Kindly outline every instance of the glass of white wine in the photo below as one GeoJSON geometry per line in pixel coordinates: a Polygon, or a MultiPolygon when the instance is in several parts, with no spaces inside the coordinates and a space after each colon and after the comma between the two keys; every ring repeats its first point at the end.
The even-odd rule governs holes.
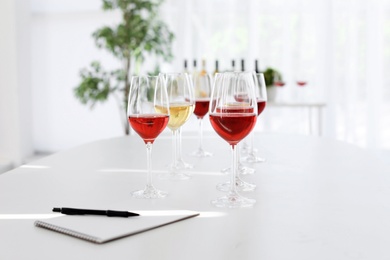
{"type": "MultiPolygon", "coordinates": [[[[160,73],[160,75],[164,80],[167,90],[169,102],[170,116],[168,124],[168,128],[171,130],[173,135],[172,152],[173,161],[168,172],[160,175],[160,178],[174,180],[185,180],[190,178],[190,176],[182,171],[181,163],[179,155],[178,145],[179,137],[179,128],[186,123],[194,111],[195,103],[194,93],[189,75],[186,73],[160,73]]],[[[156,109],[160,109],[157,106],[156,109]]]]}

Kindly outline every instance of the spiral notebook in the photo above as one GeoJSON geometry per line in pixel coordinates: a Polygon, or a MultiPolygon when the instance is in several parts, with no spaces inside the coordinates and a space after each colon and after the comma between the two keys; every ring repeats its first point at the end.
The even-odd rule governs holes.
{"type": "Polygon", "coordinates": [[[95,243],[101,244],[121,238],[137,234],[160,227],[187,219],[200,215],[196,212],[179,210],[181,211],[146,211],[148,212],[136,211],[141,215],[136,217],[123,218],[117,217],[95,216],[90,215],[76,216],[63,215],[55,218],[40,220],[35,221],[34,225],[43,228],[95,243]]]}

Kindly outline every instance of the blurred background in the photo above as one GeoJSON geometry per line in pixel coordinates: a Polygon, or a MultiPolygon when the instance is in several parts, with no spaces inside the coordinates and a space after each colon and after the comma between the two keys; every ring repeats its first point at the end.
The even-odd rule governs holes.
{"type": "MultiPolygon", "coordinates": [[[[261,116],[255,131],[294,134],[316,134],[320,131],[324,137],[345,141],[372,150],[390,158],[390,0],[374,0],[368,1],[352,0],[165,0],[159,9],[158,16],[175,35],[172,45],[173,60],[168,62],[152,55],[146,55],[144,63],[138,68],[141,74],[152,72],[158,63],[162,72],[184,71],[184,60],[188,61],[188,71],[194,70],[192,61],[196,59],[199,71],[203,60],[208,73],[214,73],[216,59],[219,71],[232,70],[232,60],[235,60],[236,69],[240,69],[242,59],[246,70],[255,70],[255,59],[261,71],[271,66],[282,74],[284,86],[278,88],[274,106],[270,105],[261,116]],[[309,109],[305,104],[324,105],[320,116],[309,109]],[[310,120],[320,119],[322,124],[313,124],[310,120]],[[306,83],[303,87],[298,85],[298,80],[306,83]],[[288,106],[297,103],[301,106],[288,106]]],[[[114,98],[110,96],[105,103],[97,103],[92,109],[75,98],[74,89],[81,83],[80,70],[98,59],[104,68],[115,69],[124,65],[105,50],[97,48],[92,33],[102,26],[113,26],[121,20],[121,14],[118,10],[102,11],[102,0],[1,0],[0,8],[0,172],[42,156],[92,141],[124,135],[119,109],[114,98]]],[[[198,129],[194,116],[184,127],[183,132],[198,129]]],[[[211,129],[205,119],[205,129],[211,129]]]]}

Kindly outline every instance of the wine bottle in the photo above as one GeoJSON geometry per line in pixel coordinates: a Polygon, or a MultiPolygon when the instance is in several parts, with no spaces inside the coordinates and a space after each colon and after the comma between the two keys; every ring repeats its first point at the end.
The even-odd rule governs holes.
{"type": "Polygon", "coordinates": [[[198,73],[197,68],[197,62],[195,58],[193,61],[193,68],[192,73],[193,77],[196,77],[198,73]]]}
{"type": "Polygon", "coordinates": [[[188,70],[188,64],[186,58],[184,61],[184,72],[186,73],[190,72],[188,70]]]}
{"type": "Polygon", "coordinates": [[[256,58],[255,63],[255,70],[256,74],[261,73],[260,69],[259,71],[258,61],[256,58]]]}
{"type": "Polygon", "coordinates": [[[232,60],[231,65],[232,63],[232,71],[235,71],[235,60],[232,60]]]}
{"type": "Polygon", "coordinates": [[[215,63],[215,68],[214,75],[219,72],[219,65],[218,67],[219,63],[218,65],[218,60],[216,60],[215,63]]]}
{"type": "Polygon", "coordinates": [[[241,71],[245,71],[245,61],[243,58],[241,61],[241,71]]]}
{"type": "Polygon", "coordinates": [[[202,59],[202,68],[200,72],[200,75],[203,76],[207,74],[206,65],[206,60],[204,59],[202,59]]]}

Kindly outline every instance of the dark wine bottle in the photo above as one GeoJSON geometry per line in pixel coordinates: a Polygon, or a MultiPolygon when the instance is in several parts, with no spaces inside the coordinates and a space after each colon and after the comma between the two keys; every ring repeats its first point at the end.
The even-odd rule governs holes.
{"type": "Polygon", "coordinates": [[[186,58],[184,61],[184,72],[188,73],[188,64],[186,58]]]}
{"type": "Polygon", "coordinates": [[[215,62],[215,66],[214,75],[219,72],[219,64],[217,59],[215,62]]]}
{"type": "Polygon", "coordinates": [[[232,71],[235,71],[235,60],[232,60],[231,65],[232,63],[232,71]]]}
{"type": "Polygon", "coordinates": [[[241,61],[241,71],[245,71],[245,61],[243,58],[241,61]]]}
{"type": "Polygon", "coordinates": [[[193,64],[192,75],[194,79],[199,75],[199,73],[197,69],[197,62],[195,58],[193,61],[193,64]]]}
{"type": "Polygon", "coordinates": [[[256,74],[261,73],[260,69],[259,71],[258,60],[255,60],[255,70],[256,74]]]}

